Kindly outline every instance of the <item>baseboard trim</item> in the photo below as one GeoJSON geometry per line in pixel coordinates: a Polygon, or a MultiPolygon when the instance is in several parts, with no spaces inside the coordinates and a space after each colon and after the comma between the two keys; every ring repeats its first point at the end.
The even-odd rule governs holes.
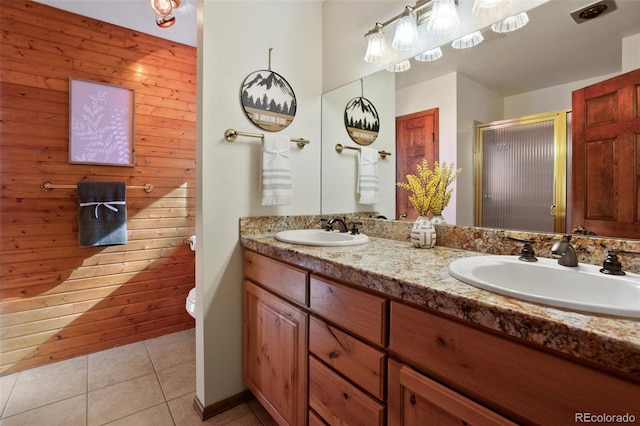
{"type": "Polygon", "coordinates": [[[206,420],[229,409],[252,399],[254,395],[248,390],[245,391],[205,407],[203,405],[196,395],[194,398],[193,406],[202,421],[206,420]]]}

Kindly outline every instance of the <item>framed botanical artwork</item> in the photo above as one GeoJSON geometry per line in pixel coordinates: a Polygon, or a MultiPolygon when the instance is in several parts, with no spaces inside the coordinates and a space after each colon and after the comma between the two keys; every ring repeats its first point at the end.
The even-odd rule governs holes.
{"type": "Polygon", "coordinates": [[[74,78],[70,78],[70,121],[69,164],[87,164],[135,167],[135,154],[134,115],[135,110],[134,95],[134,90],[127,88],[109,84],[74,78]]]}
{"type": "Polygon", "coordinates": [[[297,106],[295,94],[288,82],[280,75],[270,70],[261,70],[252,73],[246,77],[241,87],[240,97],[244,112],[251,122],[261,129],[274,132],[279,131],[289,126],[295,117],[297,106]]]}
{"type": "Polygon", "coordinates": [[[359,145],[369,145],[375,141],[379,132],[379,117],[375,106],[367,99],[363,97],[357,97],[350,100],[345,108],[344,117],[344,121],[345,127],[351,139],[359,145]]]}

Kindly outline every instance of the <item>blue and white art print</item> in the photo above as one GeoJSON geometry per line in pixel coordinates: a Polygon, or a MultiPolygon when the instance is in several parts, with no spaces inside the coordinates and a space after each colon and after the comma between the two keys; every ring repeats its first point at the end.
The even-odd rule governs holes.
{"type": "Polygon", "coordinates": [[[69,164],[90,164],[124,166],[135,166],[134,147],[134,90],[123,87],[80,79],[70,78],[70,127],[69,164]]]}
{"type": "Polygon", "coordinates": [[[241,87],[241,102],[246,115],[253,124],[262,129],[273,132],[279,131],[289,126],[295,117],[297,106],[295,94],[288,82],[281,75],[269,70],[260,70],[252,73],[245,79],[241,87]]]}

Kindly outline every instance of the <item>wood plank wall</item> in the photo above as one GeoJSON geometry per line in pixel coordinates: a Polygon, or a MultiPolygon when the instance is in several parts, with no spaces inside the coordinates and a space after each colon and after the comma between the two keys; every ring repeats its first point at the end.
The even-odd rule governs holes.
{"type": "Polygon", "coordinates": [[[0,374],[6,373],[194,327],[194,321],[185,311],[185,298],[195,281],[195,258],[184,241],[195,229],[196,49],[32,2],[20,0],[1,0],[0,11],[1,46],[0,51],[0,137],[1,218],[0,231],[0,374]],[[69,77],[76,77],[135,89],[135,133],[136,167],[122,167],[68,164],[69,118],[69,77]],[[74,184],[78,181],[124,181],[128,185],[154,184],[153,192],[127,189],[128,245],[94,248],[78,248],[77,198],[75,189],[56,189],[44,192],[41,183],[74,184]]]}

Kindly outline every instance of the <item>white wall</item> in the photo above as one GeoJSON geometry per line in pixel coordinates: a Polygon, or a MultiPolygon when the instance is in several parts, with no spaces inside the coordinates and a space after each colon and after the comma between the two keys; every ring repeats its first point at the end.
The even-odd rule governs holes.
{"type": "Polygon", "coordinates": [[[320,209],[320,104],[322,89],[321,1],[240,1],[200,0],[202,24],[199,43],[198,74],[199,96],[198,120],[199,126],[197,169],[197,209],[196,214],[198,241],[196,256],[197,318],[196,323],[197,358],[197,397],[206,407],[245,390],[241,379],[242,341],[241,319],[242,255],[239,242],[238,219],[244,216],[306,214],[318,214],[320,209]],[[273,47],[272,70],[283,76],[294,89],[298,103],[297,114],[291,125],[280,133],[311,140],[311,144],[299,151],[293,143],[291,156],[294,192],[294,200],[291,205],[278,207],[261,207],[259,186],[260,140],[242,137],[232,144],[223,138],[224,129],[231,128],[241,131],[264,132],[249,122],[241,108],[239,97],[241,84],[250,72],[268,68],[268,49],[273,47]]]}
{"type": "Polygon", "coordinates": [[[457,87],[457,167],[463,169],[457,180],[456,190],[454,194],[456,201],[456,225],[474,226],[474,201],[475,197],[474,174],[474,147],[476,124],[489,122],[501,119],[504,113],[503,106],[503,98],[490,90],[461,74],[457,74],[457,87]]]}
{"type": "Polygon", "coordinates": [[[367,211],[377,211],[389,218],[395,218],[395,74],[385,71],[376,73],[363,79],[362,83],[358,80],[323,95],[322,108],[322,214],[367,211]],[[341,155],[335,151],[335,144],[340,144],[355,147],[359,146],[350,139],[344,124],[344,112],[347,104],[351,99],[363,96],[371,102],[377,110],[380,122],[380,128],[377,138],[369,147],[390,152],[391,156],[378,161],[379,183],[379,202],[371,205],[359,204],[359,196],[356,191],[358,164],[358,152],[346,149],[341,155]]]}
{"type": "Polygon", "coordinates": [[[571,109],[571,92],[582,88],[633,70],[640,67],[640,34],[623,39],[622,44],[622,72],[610,74],[582,80],[508,97],[504,99],[505,109],[505,119],[515,118],[527,115],[566,109],[571,109]]]}
{"type": "Polygon", "coordinates": [[[622,46],[623,52],[622,59],[622,72],[624,73],[640,68],[640,33],[633,36],[628,37],[622,40],[622,46]]]}
{"type": "MultiPolygon", "coordinates": [[[[439,108],[439,157],[441,162],[457,163],[457,149],[456,145],[457,137],[457,73],[450,74],[402,89],[396,91],[396,116],[401,116],[433,108],[439,108]]],[[[443,211],[443,216],[447,223],[456,224],[456,200],[453,196],[450,203],[443,211]]]]}

